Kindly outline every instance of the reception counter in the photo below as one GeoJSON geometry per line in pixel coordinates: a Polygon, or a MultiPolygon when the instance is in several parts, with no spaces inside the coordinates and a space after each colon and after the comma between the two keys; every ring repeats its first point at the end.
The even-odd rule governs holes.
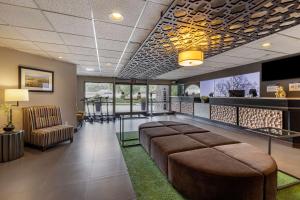
{"type": "MultiPolygon", "coordinates": [[[[239,126],[245,128],[253,129],[257,128],[270,127],[291,130],[296,131],[300,131],[300,99],[292,98],[231,98],[233,97],[225,98],[210,98],[210,119],[228,124],[239,126]]],[[[296,143],[300,142],[299,138],[295,138],[290,142],[296,143]]]]}
{"type": "MultiPolygon", "coordinates": [[[[195,117],[199,117],[203,119],[213,120],[215,122],[219,122],[223,124],[231,125],[247,129],[253,129],[270,127],[295,131],[300,132],[300,98],[250,98],[228,97],[218,97],[210,98],[208,103],[202,103],[199,97],[171,97],[171,111],[178,113],[189,115],[195,117]]],[[[300,138],[294,138],[289,141],[294,147],[300,147],[300,138]]]]}

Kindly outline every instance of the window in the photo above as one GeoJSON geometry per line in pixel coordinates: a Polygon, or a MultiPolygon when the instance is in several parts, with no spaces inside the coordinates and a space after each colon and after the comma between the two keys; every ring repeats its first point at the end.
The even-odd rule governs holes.
{"type": "Polygon", "coordinates": [[[169,110],[169,85],[149,85],[149,112],[155,113],[159,113],[168,112],[169,110]]]}
{"type": "Polygon", "coordinates": [[[85,107],[86,112],[95,113],[101,113],[106,114],[108,111],[108,115],[113,113],[113,83],[102,83],[86,82],[85,85],[85,98],[89,98],[89,103],[86,104],[85,107]]]}
{"type": "Polygon", "coordinates": [[[194,96],[198,95],[199,97],[200,93],[200,89],[199,86],[192,84],[194,85],[190,85],[185,89],[185,93],[189,96],[194,96]]]}

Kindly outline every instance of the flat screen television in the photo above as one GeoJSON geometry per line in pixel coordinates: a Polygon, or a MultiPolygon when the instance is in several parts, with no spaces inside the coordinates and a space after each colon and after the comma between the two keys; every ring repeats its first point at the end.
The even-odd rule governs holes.
{"type": "Polygon", "coordinates": [[[276,60],[268,62],[262,64],[262,81],[267,81],[280,80],[289,79],[300,78],[299,68],[300,66],[300,56],[296,56],[294,57],[286,58],[278,60],[276,60]]]}
{"type": "Polygon", "coordinates": [[[245,97],[245,90],[229,90],[229,96],[232,97],[245,97]]]}

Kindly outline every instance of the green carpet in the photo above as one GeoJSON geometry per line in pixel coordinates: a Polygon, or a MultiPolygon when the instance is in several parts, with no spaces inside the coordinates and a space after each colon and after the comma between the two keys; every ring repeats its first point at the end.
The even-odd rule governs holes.
{"type": "MultiPolygon", "coordinates": [[[[166,177],[161,173],[159,169],[148,155],[141,146],[133,146],[135,147],[122,148],[123,155],[128,168],[129,174],[138,200],[185,200],[172,186],[168,181],[166,177]]],[[[277,200],[300,200],[300,184],[287,188],[278,191],[277,200]]],[[[278,186],[289,184],[299,180],[282,172],[278,172],[278,186]]],[[[137,138],[137,132],[128,132],[124,135],[126,139],[133,139],[137,138]]]]}

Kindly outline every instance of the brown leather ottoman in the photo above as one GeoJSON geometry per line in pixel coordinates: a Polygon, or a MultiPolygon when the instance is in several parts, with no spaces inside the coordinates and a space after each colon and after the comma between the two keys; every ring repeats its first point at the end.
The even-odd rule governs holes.
{"type": "Polygon", "coordinates": [[[272,157],[251,145],[245,143],[241,143],[239,144],[235,144],[215,147],[215,150],[216,149],[244,163],[264,175],[264,192],[265,200],[274,200],[276,199],[277,187],[277,166],[275,161],[274,161],[272,157]]]}
{"type": "Polygon", "coordinates": [[[171,128],[184,134],[194,133],[198,133],[207,132],[209,131],[204,129],[191,125],[177,125],[173,126],[168,126],[171,128]]]}
{"type": "Polygon", "coordinates": [[[262,174],[256,170],[237,160],[219,151],[212,148],[205,148],[196,150],[182,152],[169,155],[168,166],[168,177],[170,181],[176,189],[189,199],[196,200],[218,200],[222,199],[239,200],[262,200],[264,196],[263,192],[264,178],[262,174]]]}
{"type": "Polygon", "coordinates": [[[207,147],[205,145],[191,138],[184,135],[171,135],[173,136],[157,137],[152,139],[151,142],[151,156],[155,162],[162,172],[166,175],[169,173],[167,171],[168,167],[168,156],[173,153],[182,152],[184,151],[198,149],[207,147]]]}
{"type": "Polygon", "coordinates": [[[186,125],[186,123],[171,121],[157,121],[160,123],[165,125],[166,126],[181,125],[186,125]]]}
{"type": "Polygon", "coordinates": [[[181,133],[173,129],[166,127],[156,127],[152,128],[148,128],[142,129],[140,131],[140,137],[139,137],[141,145],[143,146],[146,151],[146,152],[150,153],[150,149],[151,139],[155,137],[159,137],[173,135],[181,134],[181,133]]]}
{"type": "Polygon", "coordinates": [[[146,128],[150,128],[159,127],[165,126],[165,125],[159,122],[155,121],[156,122],[150,122],[144,123],[140,125],[139,126],[139,130],[146,128]]]}
{"type": "Polygon", "coordinates": [[[208,132],[204,132],[206,133],[198,133],[188,134],[186,135],[210,147],[221,145],[225,145],[230,144],[241,143],[238,141],[236,141],[220,135],[214,133],[208,132]]]}

